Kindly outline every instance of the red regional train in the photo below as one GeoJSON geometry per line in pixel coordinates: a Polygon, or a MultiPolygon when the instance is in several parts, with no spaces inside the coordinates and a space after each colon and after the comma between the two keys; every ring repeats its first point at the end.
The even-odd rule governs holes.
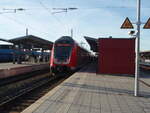
{"type": "Polygon", "coordinates": [[[62,36],[62,37],[55,41],[55,42],[52,49],[50,61],[50,67],[52,72],[54,73],[66,71],[73,71],[77,69],[78,68],[79,68],[84,65],[89,61],[90,56],[90,52],[81,47],[69,36],[62,36]]]}

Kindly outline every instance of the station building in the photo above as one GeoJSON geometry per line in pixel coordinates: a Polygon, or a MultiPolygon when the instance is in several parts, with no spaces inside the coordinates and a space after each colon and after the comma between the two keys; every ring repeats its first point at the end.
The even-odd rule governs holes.
{"type": "MultiPolygon", "coordinates": [[[[21,60],[23,56],[28,57],[28,59],[30,62],[49,61],[50,52],[51,48],[52,50],[53,42],[49,41],[33,35],[26,35],[28,36],[23,36],[16,38],[15,38],[8,40],[10,42],[14,44],[15,45],[14,49],[21,52],[23,51],[23,54],[17,54],[17,62],[19,63],[23,62],[21,60]],[[45,52],[48,51],[48,53],[45,52]]],[[[15,56],[13,60],[14,61],[16,61],[15,56]]]]}
{"type": "Polygon", "coordinates": [[[84,38],[86,39],[90,46],[91,50],[97,54],[97,73],[104,74],[125,74],[134,75],[135,71],[135,38],[111,38],[113,37],[107,38],[101,38],[97,39],[85,36],[84,38]]]}

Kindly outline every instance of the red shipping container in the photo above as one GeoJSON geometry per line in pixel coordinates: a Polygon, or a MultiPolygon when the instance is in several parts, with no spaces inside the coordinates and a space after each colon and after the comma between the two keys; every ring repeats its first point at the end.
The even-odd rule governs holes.
{"type": "Polygon", "coordinates": [[[98,53],[99,51],[98,64],[98,73],[105,74],[133,74],[134,76],[135,70],[135,38],[122,39],[120,38],[100,38],[99,41],[99,48],[98,53]]]}

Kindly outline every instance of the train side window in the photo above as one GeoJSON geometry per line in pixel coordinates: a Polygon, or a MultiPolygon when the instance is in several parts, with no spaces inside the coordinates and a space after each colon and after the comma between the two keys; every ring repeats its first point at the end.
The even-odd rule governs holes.
{"type": "Polygon", "coordinates": [[[0,49],[12,49],[12,46],[8,45],[0,45],[0,49]]]}

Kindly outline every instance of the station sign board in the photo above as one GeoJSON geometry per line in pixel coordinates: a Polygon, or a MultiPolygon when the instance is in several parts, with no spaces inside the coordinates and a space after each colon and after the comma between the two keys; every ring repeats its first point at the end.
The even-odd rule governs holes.
{"type": "Polygon", "coordinates": [[[150,17],[144,26],[143,29],[150,29],[150,17]]]}
{"type": "Polygon", "coordinates": [[[128,17],[127,17],[121,26],[121,29],[133,29],[134,28],[131,22],[128,17]]]}

